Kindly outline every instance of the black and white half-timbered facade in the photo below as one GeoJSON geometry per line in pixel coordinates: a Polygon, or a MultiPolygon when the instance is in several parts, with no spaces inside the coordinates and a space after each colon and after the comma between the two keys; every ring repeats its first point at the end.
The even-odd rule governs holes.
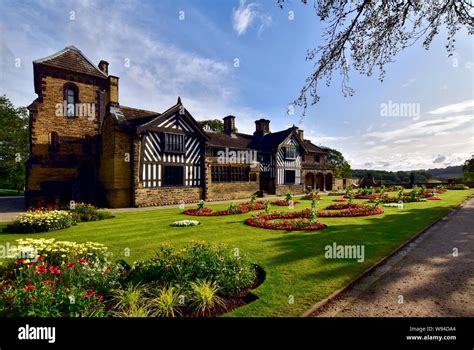
{"type": "Polygon", "coordinates": [[[199,123],[184,106],[179,97],[175,105],[162,113],[123,106],[119,101],[119,78],[109,74],[109,63],[103,60],[96,66],[77,47],[69,46],[55,54],[34,62],[35,91],[39,96],[30,106],[31,154],[27,164],[27,182],[25,194],[27,206],[44,206],[49,203],[67,203],[71,200],[80,200],[110,207],[145,206],[174,204],[190,202],[247,198],[255,193],[282,194],[288,192],[301,193],[307,188],[331,189],[334,181],[333,169],[326,164],[327,152],[303,138],[303,131],[294,126],[283,131],[271,132],[269,119],[255,120],[255,130],[251,135],[238,132],[233,115],[223,118],[224,130],[217,130],[209,123],[199,123]],[[77,115],[57,116],[53,112],[58,104],[74,105],[79,102],[90,104],[95,112],[93,117],[77,115]]]}

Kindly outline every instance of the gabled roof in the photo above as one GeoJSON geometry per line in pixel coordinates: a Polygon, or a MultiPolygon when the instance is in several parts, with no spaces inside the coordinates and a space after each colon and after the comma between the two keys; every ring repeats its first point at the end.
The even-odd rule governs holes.
{"type": "Polygon", "coordinates": [[[273,151],[277,150],[280,145],[286,140],[293,135],[296,138],[303,149],[307,150],[306,143],[302,141],[296,132],[296,127],[293,126],[285,130],[280,131],[267,134],[262,137],[254,136],[253,140],[250,147],[255,149],[273,151]]]}
{"type": "Polygon", "coordinates": [[[251,148],[250,145],[254,136],[246,134],[238,133],[232,133],[231,135],[221,132],[205,132],[209,138],[207,144],[212,147],[227,147],[233,149],[246,149],[251,148]]]}
{"type": "Polygon", "coordinates": [[[307,150],[310,152],[323,153],[328,153],[324,149],[314,144],[310,141],[308,140],[304,140],[305,145],[307,150]]]}
{"type": "Polygon", "coordinates": [[[148,120],[144,120],[144,122],[138,125],[137,124],[136,132],[141,132],[148,129],[153,127],[153,124],[158,124],[173,115],[179,113],[179,118],[183,118],[201,137],[207,140],[209,138],[200,125],[196,121],[189,112],[183,105],[181,101],[180,97],[178,97],[177,103],[161,114],[157,115],[152,118],[148,120]],[[178,112],[184,110],[184,113],[180,113],[178,112]]]}
{"type": "Polygon", "coordinates": [[[36,65],[40,64],[79,73],[85,74],[101,78],[107,78],[107,75],[104,73],[77,48],[71,45],[56,53],[47,57],[33,61],[33,64],[36,65]]]}

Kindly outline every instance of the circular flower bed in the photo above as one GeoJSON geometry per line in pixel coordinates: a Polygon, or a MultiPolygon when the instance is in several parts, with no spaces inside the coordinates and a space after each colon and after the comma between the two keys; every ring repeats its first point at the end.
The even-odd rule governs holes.
{"type": "Polygon", "coordinates": [[[321,198],[319,194],[306,194],[306,195],[302,197],[302,199],[307,200],[317,199],[319,200],[321,198]]]}
{"type": "Polygon", "coordinates": [[[198,221],[196,220],[182,220],[180,221],[176,221],[169,225],[171,226],[180,227],[184,227],[195,226],[202,224],[198,221]]]}
{"type": "Polygon", "coordinates": [[[265,209],[265,204],[261,202],[246,202],[237,205],[233,210],[228,209],[214,212],[211,208],[193,209],[189,209],[182,212],[187,215],[196,216],[220,216],[238,214],[246,213],[252,211],[257,210],[261,210],[265,209]]]}
{"type": "MultiPolygon", "coordinates": [[[[271,202],[272,205],[281,206],[288,206],[291,204],[288,201],[284,200],[277,200],[279,201],[275,201],[271,202]]],[[[300,202],[298,201],[293,201],[293,204],[297,204],[300,202]]]]}
{"type": "Polygon", "coordinates": [[[336,210],[336,205],[328,206],[331,207],[328,211],[319,211],[318,214],[319,217],[349,217],[364,216],[375,215],[384,213],[383,209],[369,205],[357,204],[357,207],[353,207],[355,204],[345,204],[341,206],[352,206],[350,207],[344,208],[341,210],[336,210]]]}
{"type": "Polygon", "coordinates": [[[344,202],[345,204],[346,200],[347,199],[341,198],[340,198],[333,199],[333,202],[344,202]]]}
{"type": "Polygon", "coordinates": [[[363,204],[359,204],[351,203],[353,204],[346,203],[344,204],[336,204],[330,205],[325,208],[327,210],[333,210],[352,209],[364,209],[369,206],[363,204]]]}
{"type": "Polygon", "coordinates": [[[318,221],[310,220],[311,214],[311,210],[307,210],[289,213],[276,212],[268,213],[260,213],[253,216],[245,221],[246,224],[252,226],[267,229],[277,230],[298,231],[304,230],[309,231],[325,229],[328,226],[318,221]]]}

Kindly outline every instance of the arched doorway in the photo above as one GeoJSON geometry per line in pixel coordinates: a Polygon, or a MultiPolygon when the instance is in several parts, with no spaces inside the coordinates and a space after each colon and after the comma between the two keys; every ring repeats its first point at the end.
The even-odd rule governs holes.
{"type": "Polygon", "coordinates": [[[325,177],[325,184],[326,190],[331,191],[332,189],[333,177],[331,173],[327,173],[325,177]]]}
{"type": "Polygon", "coordinates": [[[314,184],[315,186],[314,179],[314,174],[310,172],[305,175],[305,179],[304,182],[305,188],[309,188],[314,189],[314,184]]]}
{"type": "Polygon", "coordinates": [[[316,173],[316,188],[320,190],[324,190],[324,175],[322,173],[318,173],[317,175],[316,173]]]}

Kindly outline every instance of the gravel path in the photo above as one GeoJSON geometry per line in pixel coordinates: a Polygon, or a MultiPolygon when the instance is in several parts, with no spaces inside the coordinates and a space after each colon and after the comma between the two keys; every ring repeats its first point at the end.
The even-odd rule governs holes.
{"type": "Polygon", "coordinates": [[[461,316],[474,317],[474,197],[470,197],[459,209],[452,212],[380,266],[352,286],[335,299],[310,316],[339,317],[366,317],[389,316],[440,317],[461,316]]]}

